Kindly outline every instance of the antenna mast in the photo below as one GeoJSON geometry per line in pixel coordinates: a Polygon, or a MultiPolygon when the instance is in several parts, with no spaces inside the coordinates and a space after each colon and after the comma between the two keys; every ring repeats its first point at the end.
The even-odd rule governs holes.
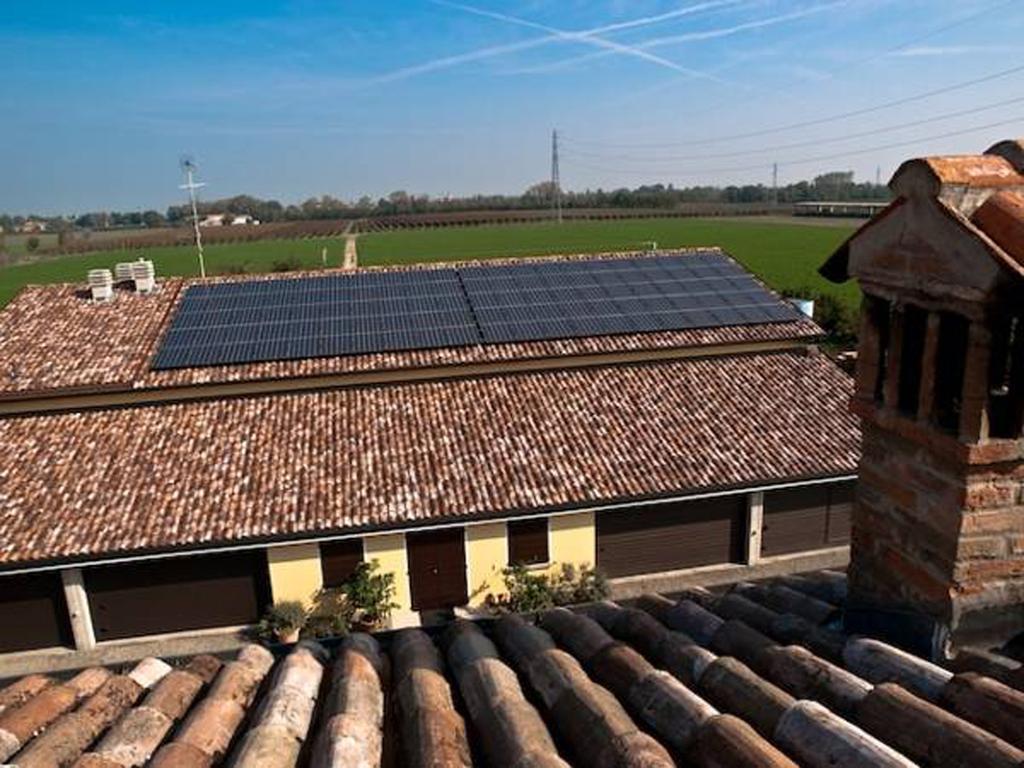
{"type": "Polygon", "coordinates": [[[563,219],[562,214],[562,206],[560,182],[558,141],[557,130],[553,130],[552,135],[551,181],[553,201],[552,201],[557,223],[562,223],[563,219]]]}
{"type": "Polygon", "coordinates": [[[191,206],[194,235],[198,256],[199,271],[202,278],[206,277],[203,249],[197,209],[197,199],[196,190],[203,187],[205,183],[198,183],[194,181],[194,174],[197,168],[193,158],[183,158],[180,164],[187,182],[179,187],[188,191],[191,206]]]}

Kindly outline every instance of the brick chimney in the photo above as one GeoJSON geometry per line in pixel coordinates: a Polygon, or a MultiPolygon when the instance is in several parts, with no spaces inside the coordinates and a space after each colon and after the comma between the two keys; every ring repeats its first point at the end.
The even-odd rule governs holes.
{"type": "Polygon", "coordinates": [[[822,268],[822,274],[835,281],[856,278],[864,294],[853,411],[863,418],[863,449],[853,523],[846,630],[880,637],[924,655],[940,658],[955,645],[998,645],[1024,630],[1024,175],[1024,142],[1000,142],[982,156],[916,158],[903,164],[890,182],[896,200],[849,239],[822,268]]]}

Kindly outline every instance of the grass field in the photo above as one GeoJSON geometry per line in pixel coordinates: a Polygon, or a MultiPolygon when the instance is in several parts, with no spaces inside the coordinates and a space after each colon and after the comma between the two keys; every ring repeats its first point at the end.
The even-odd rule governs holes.
{"type": "MultiPolygon", "coordinates": [[[[655,219],[647,220],[528,224],[407,230],[364,235],[358,239],[359,264],[370,265],[534,255],[564,252],[577,253],[639,249],[654,240],[660,248],[719,245],[778,290],[808,289],[833,294],[851,308],[857,307],[858,289],[852,284],[836,286],[819,277],[816,269],[853,230],[850,225],[824,226],[820,224],[726,219],[655,219]]],[[[24,284],[84,281],[87,270],[143,256],[154,260],[158,275],[191,275],[199,273],[193,248],[167,247],[128,251],[115,251],[51,258],[0,269],[0,305],[8,302],[24,284]]],[[[345,242],[339,238],[313,238],[300,240],[271,240],[206,247],[207,274],[269,271],[284,261],[294,268],[318,268],[321,264],[321,250],[327,247],[327,264],[340,266],[345,242]]]]}
{"type": "MultiPolygon", "coordinates": [[[[6,267],[0,270],[0,306],[7,303],[24,285],[60,282],[84,282],[88,269],[106,267],[112,268],[118,262],[144,257],[153,260],[158,275],[195,275],[199,272],[195,248],[175,246],[143,249],[129,251],[119,250],[60,257],[41,257],[39,261],[6,267]]],[[[328,266],[340,266],[345,240],[337,238],[312,238],[295,240],[268,240],[246,243],[210,245],[204,248],[207,274],[220,274],[234,272],[270,272],[279,262],[287,262],[292,268],[317,268],[321,266],[321,252],[326,247],[328,266]]]]}
{"type": "Polygon", "coordinates": [[[530,224],[396,231],[362,236],[359,240],[359,262],[364,265],[534,255],[563,252],[574,253],[639,249],[654,240],[660,248],[716,245],[723,248],[777,290],[809,289],[833,295],[854,310],[859,303],[859,290],[852,282],[839,286],[826,282],[816,271],[827,258],[855,229],[851,225],[823,226],[819,223],[799,223],[728,219],[655,219],[649,220],[530,224]]]}

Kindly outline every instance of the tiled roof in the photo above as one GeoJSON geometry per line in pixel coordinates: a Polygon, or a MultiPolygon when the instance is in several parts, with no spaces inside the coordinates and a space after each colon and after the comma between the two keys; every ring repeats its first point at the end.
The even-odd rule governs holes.
{"type": "Polygon", "coordinates": [[[999,192],[988,198],[972,216],[972,222],[977,226],[1013,259],[1024,268],[1024,195],[1012,192],[999,192]]]}
{"type": "Polygon", "coordinates": [[[36,674],[0,691],[0,756],[23,768],[57,764],[101,768],[140,765],[370,768],[383,765],[561,768],[640,767],[875,768],[1020,766],[1024,760],[1024,704],[1019,665],[1007,659],[996,680],[974,655],[954,660],[955,673],[876,640],[845,636],[837,627],[846,585],[841,573],[823,572],[756,585],[739,584],[721,597],[696,588],[677,601],[646,594],[632,607],[609,602],[544,612],[534,619],[514,615],[476,623],[463,620],[429,632],[415,628],[374,636],[357,633],[322,645],[308,641],[271,652],[249,645],[227,664],[201,655],[174,668],[150,658],[121,675],[95,668],[65,682],[36,674]]]}
{"type": "Polygon", "coordinates": [[[849,237],[832,255],[820,269],[822,275],[836,283],[849,279],[848,266],[851,244],[900,209],[909,198],[921,196],[934,199],[940,210],[979,240],[996,261],[1018,276],[1024,276],[1024,139],[999,142],[982,155],[936,156],[907,160],[894,174],[889,186],[900,195],[887,207],[849,237]]]}
{"type": "MultiPolygon", "coordinates": [[[[547,358],[586,354],[668,349],[723,344],[815,338],[822,332],[811,320],[666,332],[463,347],[159,371],[148,368],[185,288],[203,281],[161,278],[158,293],[146,296],[118,290],[112,303],[89,302],[78,286],[35,286],[24,289],[0,314],[0,397],[22,397],[55,391],[106,389],[127,390],[216,383],[304,377],[331,374],[481,363],[497,363],[526,358],[547,358]]],[[[206,282],[285,279],[303,275],[292,273],[212,278],[206,282]]],[[[426,270],[452,267],[452,262],[381,268],[385,271],[426,270]]],[[[549,257],[555,259],[636,257],[633,253],[549,257]]]]}
{"type": "Polygon", "coordinates": [[[0,563],[8,564],[354,529],[398,526],[423,521],[555,508],[852,473],[860,451],[857,421],[847,410],[851,380],[823,355],[801,351],[754,354],[395,385],[11,418],[0,421],[0,444],[17,447],[0,457],[0,563]]]}

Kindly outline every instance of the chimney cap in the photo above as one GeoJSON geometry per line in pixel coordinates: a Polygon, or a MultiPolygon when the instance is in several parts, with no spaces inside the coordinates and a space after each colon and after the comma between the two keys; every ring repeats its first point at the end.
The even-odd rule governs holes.
{"type": "Polygon", "coordinates": [[[995,144],[986,151],[985,154],[1003,157],[1012,164],[1018,173],[1024,174],[1024,139],[1019,138],[1001,141],[995,144]]]}
{"type": "Polygon", "coordinates": [[[990,188],[1024,187],[1024,178],[1007,158],[996,154],[980,155],[934,156],[907,160],[899,167],[889,184],[890,188],[901,197],[939,197],[945,187],[990,188]]]}

